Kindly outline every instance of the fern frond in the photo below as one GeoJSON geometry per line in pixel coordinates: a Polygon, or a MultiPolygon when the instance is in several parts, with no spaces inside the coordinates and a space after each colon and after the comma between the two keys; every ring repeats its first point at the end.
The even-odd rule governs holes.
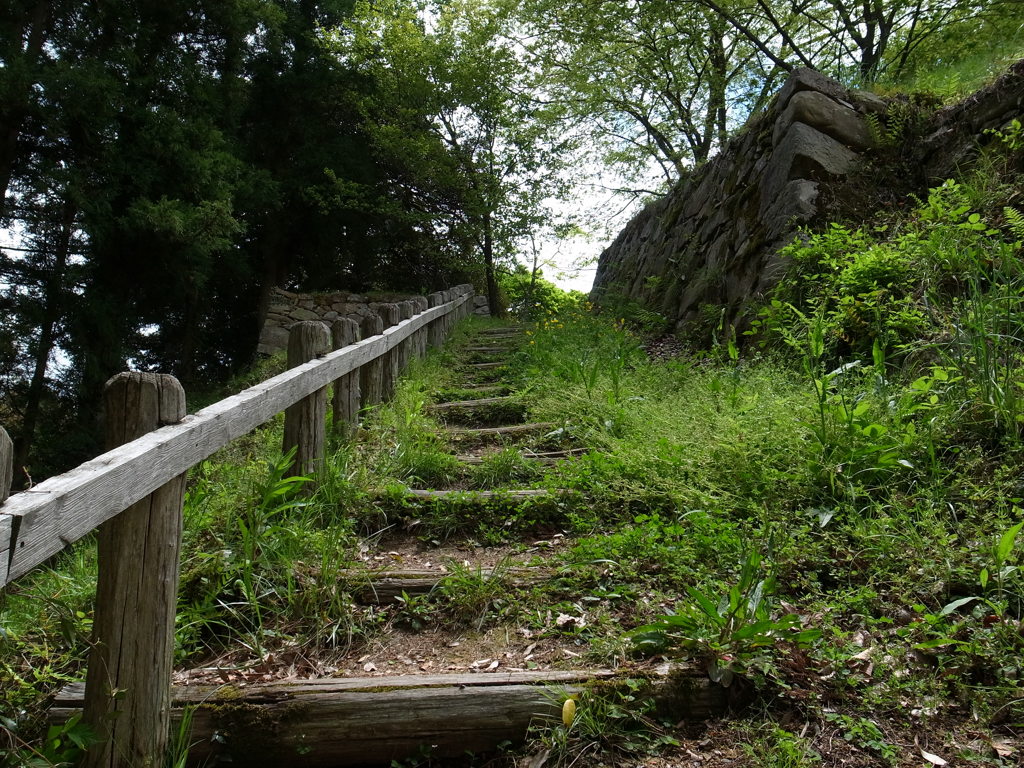
{"type": "Polygon", "coordinates": [[[1024,213],[1011,206],[1005,206],[1003,211],[1008,227],[1015,238],[1020,241],[1024,241],[1024,213]]]}

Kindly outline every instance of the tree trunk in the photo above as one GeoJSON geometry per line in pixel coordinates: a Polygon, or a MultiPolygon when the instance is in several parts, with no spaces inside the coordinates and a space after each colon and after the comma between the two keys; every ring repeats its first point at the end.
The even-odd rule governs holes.
{"type": "Polygon", "coordinates": [[[59,241],[56,245],[54,264],[47,277],[44,289],[44,307],[39,339],[35,353],[33,374],[28,390],[21,431],[15,445],[14,466],[20,470],[27,465],[40,412],[48,362],[54,345],[55,327],[63,309],[64,278],[70,250],[76,210],[67,197],[64,202],[59,241]]]}
{"type": "Polygon", "coordinates": [[[504,317],[504,312],[500,302],[500,298],[495,274],[493,248],[493,222],[490,212],[483,214],[483,251],[489,307],[491,317],[504,317]]]}

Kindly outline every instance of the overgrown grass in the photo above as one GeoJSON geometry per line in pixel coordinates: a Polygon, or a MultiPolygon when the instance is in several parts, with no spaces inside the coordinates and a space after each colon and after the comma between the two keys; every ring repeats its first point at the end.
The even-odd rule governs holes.
{"type": "MultiPolygon", "coordinates": [[[[512,417],[555,424],[545,432],[487,445],[481,464],[463,465],[454,456],[466,446],[448,438],[428,406],[439,399],[474,397],[459,372],[457,347],[488,323],[475,321],[459,331],[453,346],[413,366],[390,402],[367,413],[355,441],[336,443],[311,495],[305,479],[288,476],[279,420],[219,453],[194,471],[189,483],[177,645],[183,665],[216,658],[244,667],[283,653],[316,665],[383,632],[448,627],[474,632],[501,623],[534,639],[567,638],[593,663],[620,663],[646,649],[693,660],[760,703],[732,733],[770,765],[812,765],[828,740],[839,741],[880,764],[893,764],[897,740],[926,728],[1018,729],[1024,721],[1022,653],[1024,474],[1021,240],[1000,184],[981,187],[948,184],[870,228],[831,228],[792,247],[796,271],[766,306],[755,337],[667,363],[648,362],[638,335],[580,303],[537,322],[498,383],[519,392],[512,417]],[[428,546],[453,537],[539,550],[557,535],[571,542],[543,558],[553,576],[537,586],[512,593],[501,577],[453,562],[450,575],[429,596],[404,595],[394,606],[357,606],[354,569],[367,542],[409,530],[428,546]],[[523,457],[522,448],[585,447],[588,451],[550,466],[523,457]],[[483,502],[472,490],[542,488],[552,492],[526,500],[499,495],[483,502]],[[413,504],[409,488],[443,486],[469,494],[413,504]],[[785,722],[814,723],[810,735],[794,733],[785,722]]],[[[77,675],[87,646],[94,558],[87,543],[5,592],[0,611],[4,727],[31,734],[48,690],[77,675]]],[[[563,763],[604,750],[643,752],[671,747],[672,738],[657,711],[628,691],[578,701],[579,720],[550,727],[539,739],[563,763]]]]}
{"type": "MultiPolygon", "coordinates": [[[[594,514],[575,516],[581,536],[565,560],[583,573],[600,573],[589,589],[647,595],[647,605],[632,603],[616,617],[627,627],[645,623],[660,640],[650,646],[702,660],[720,677],[736,673],[773,696],[772,703],[885,765],[899,762],[895,739],[923,728],[953,728],[967,714],[988,728],[1019,728],[1024,722],[1020,677],[1022,600],[1020,534],[1024,499],[1020,397],[1023,378],[1021,236],[1006,206],[1015,181],[1005,176],[945,185],[872,228],[833,228],[792,247],[797,269],[761,317],[760,346],[730,344],[702,358],[652,365],[638,356],[627,331],[584,311],[543,322],[523,354],[536,419],[554,420],[593,451],[554,470],[558,483],[580,491],[594,514]]],[[[814,764],[816,743],[777,728],[750,741],[750,748],[781,765],[814,764]]]]}

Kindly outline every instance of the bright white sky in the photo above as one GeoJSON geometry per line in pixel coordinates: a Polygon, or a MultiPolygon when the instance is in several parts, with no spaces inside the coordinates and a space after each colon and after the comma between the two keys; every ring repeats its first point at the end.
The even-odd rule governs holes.
{"type": "MultiPolygon", "coordinates": [[[[554,210],[572,210],[576,213],[583,212],[584,226],[591,234],[562,240],[542,239],[538,240],[544,278],[566,290],[576,290],[586,293],[590,292],[596,273],[598,257],[642,207],[642,201],[626,199],[609,191],[602,183],[614,183],[618,181],[610,171],[589,163],[593,168],[593,181],[578,193],[578,198],[570,203],[553,203],[554,210]]],[[[527,268],[531,267],[531,256],[522,253],[520,259],[527,268]]]]}
{"type": "Polygon", "coordinates": [[[544,242],[541,246],[542,260],[550,265],[543,269],[545,279],[554,283],[564,290],[576,290],[586,293],[590,292],[596,272],[597,265],[596,258],[607,244],[587,240],[583,238],[576,238],[569,240],[544,242]]]}

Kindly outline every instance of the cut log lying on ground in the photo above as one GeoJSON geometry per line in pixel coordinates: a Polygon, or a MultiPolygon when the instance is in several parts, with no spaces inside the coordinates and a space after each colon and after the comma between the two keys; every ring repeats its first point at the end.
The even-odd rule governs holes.
{"type": "Polygon", "coordinates": [[[521,335],[523,330],[521,326],[509,326],[507,327],[481,330],[478,335],[482,336],[493,337],[507,335],[521,335]]]}
{"type": "Polygon", "coordinates": [[[461,389],[480,393],[489,392],[508,391],[509,387],[504,384],[466,384],[461,387],[461,389]]]}
{"type": "MultiPolygon", "coordinates": [[[[670,718],[700,720],[722,713],[726,706],[726,690],[710,683],[705,674],[691,667],[658,670],[522,671],[452,675],[322,679],[274,682],[265,684],[173,687],[172,721],[177,727],[184,707],[193,707],[189,766],[215,761],[251,768],[326,768],[333,766],[386,765],[428,752],[438,758],[493,751],[501,742],[522,743],[530,725],[558,724],[565,697],[592,687],[605,691],[617,680],[648,679],[652,698],[671,703],[670,718]]],[[[67,686],[56,699],[50,713],[52,722],[63,722],[80,711],[83,685],[67,686]]],[[[587,706],[586,697],[578,705],[587,706]]]]}
{"type": "MultiPolygon", "coordinates": [[[[421,595],[430,593],[446,578],[453,574],[447,572],[422,570],[382,571],[353,571],[343,572],[342,577],[355,586],[351,594],[361,604],[370,605],[394,602],[403,595],[421,595]]],[[[472,576],[478,576],[484,579],[498,581],[510,589],[530,587],[552,578],[552,570],[522,567],[518,568],[484,568],[467,571],[472,576]]]]}
{"type": "MultiPolygon", "coordinates": [[[[589,452],[590,448],[576,448],[563,450],[541,452],[523,451],[519,454],[523,459],[547,465],[552,465],[563,459],[581,456],[589,452]]],[[[486,455],[457,455],[456,459],[463,463],[473,465],[483,464],[487,457],[486,455]]]]}
{"type": "Polygon", "coordinates": [[[465,364],[467,368],[477,370],[489,370],[501,368],[506,366],[508,362],[502,361],[498,361],[494,362],[474,363],[465,364]]]}
{"type": "MultiPolygon", "coordinates": [[[[467,465],[481,465],[485,463],[485,456],[463,455],[456,455],[456,460],[467,465]]],[[[539,458],[526,455],[522,455],[522,458],[543,466],[553,466],[557,464],[560,459],[541,457],[539,458]]]]}
{"type": "Polygon", "coordinates": [[[516,402],[514,397],[503,396],[505,397],[495,397],[472,400],[453,401],[442,403],[433,404],[428,406],[428,410],[438,412],[466,409],[472,409],[498,405],[503,405],[516,402]]]}
{"type": "Polygon", "coordinates": [[[475,353],[491,353],[508,352],[513,350],[515,346],[504,344],[493,344],[495,345],[481,346],[472,346],[464,348],[464,352],[475,353]]]}
{"type": "Polygon", "coordinates": [[[453,490],[408,489],[408,494],[422,500],[444,499],[454,496],[464,496],[468,498],[476,498],[482,500],[498,499],[519,500],[542,497],[562,493],[568,493],[568,491],[552,491],[545,489],[535,489],[492,491],[453,490]]]}
{"type": "Polygon", "coordinates": [[[525,424],[499,427],[477,428],[450,428],[446,430],[450,435],[457,436],[491,436],[512,435],[554,428],[555,424],[550,422],[540,422],[525,424]]]}

